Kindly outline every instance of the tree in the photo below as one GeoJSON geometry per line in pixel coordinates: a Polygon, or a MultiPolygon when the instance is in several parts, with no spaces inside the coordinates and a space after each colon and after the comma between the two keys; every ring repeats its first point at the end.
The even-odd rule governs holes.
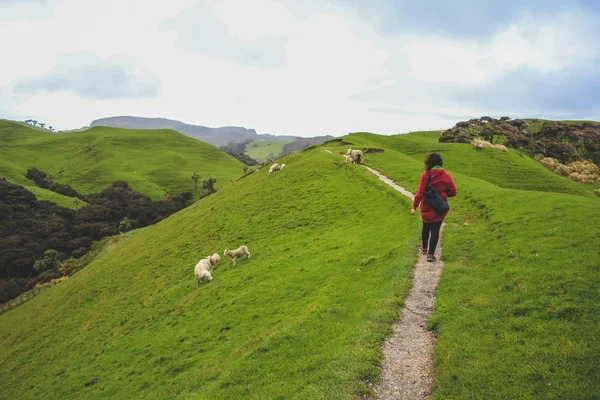
{"type": "Polygon", "coordinates": [[[208,193],[212,193],[216,192],[214,185],[215,184],[217,180],[216,177],[212,176],[210,176],[210,177],[203,180],[203,188],[207,190],[208,193]]]}
{"type": "Polygon", "coordinates": [[[31,121],[34,127],[35,126],[36,126],[38,122],[37,120],[33,120],[31,121]]]}
{"type": "Polygon", "coordinates": [[[130,230],[131,230],[132,227],[130,222],[128,218],[127,217],[123,217],[125,218],[120,222],[119,227],[119,231],[120,233],[124,233],[130,230]]]}
{"type": "Polygon", "coordinates": [[[245,174],[246,174],[248,170],[248,166],[244,166],[243,171],[245,176],[245,174]]]}
{"type": "Polygon", "coordinates": [[[194,181],[195,187],[195,191],[197,188],[197,184],[201,177],[201,175],[196,172],[194,172],[193,176],[192,174],[192,180],[194,181]]]}
{"type": "Polygon", "coordinates": [[[44,251],[44,258],[35,262],[34,265],[34,269],[39,272],[58,268],[62,265],[59,259],[59,252],[53,249],[44,251]]]}
{"type": "Polygon", "coordinates": [[[54,130],[55,129],[51,126],[50,125],[48,129],[53,132],[54,130]]]}
{"type": "Polygon", "coordinates": [[[75,197],[73,200],[73,202],[75,206],[76,210],[78,210],[79,205],[81,201],[79,198],[75,197]]]}
{"type": "Polygon", "coordinates": [[[44,128],[46,124],[44,123],[39,123],[39,126],[43,129],[44,128]]]}

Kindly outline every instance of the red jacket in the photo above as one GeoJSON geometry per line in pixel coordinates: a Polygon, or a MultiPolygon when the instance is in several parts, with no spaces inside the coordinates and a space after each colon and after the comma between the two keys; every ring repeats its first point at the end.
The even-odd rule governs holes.
{"type": "MultiPolygon", "coordinates": [[[[446,216],[447,212],[443,214],[437,214],[436,212],[427,201],[422,201],[425,188],[428,178],[428,171],[425,169],[421,177],[419,186],[413,202],[413,208],[417,208],[420,203],[421,215],[423,222],[428,223],[442,222],[446,216]]],[[[435,170],[431,169],[431,184],[441,195],[447,202],[447,197],[452,197],[456,195],[457,192],[456,187],[450,175],[442,169],[435,170]]]]}

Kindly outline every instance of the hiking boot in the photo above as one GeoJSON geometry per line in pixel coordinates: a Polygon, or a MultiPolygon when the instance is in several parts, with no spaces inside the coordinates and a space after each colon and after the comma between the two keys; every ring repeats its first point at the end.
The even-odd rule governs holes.
{"type": "Polygon", "coordinates": [[[419,250],[422,255],[427,255],[428,251],[429,250],[425,247],[424,247],[421,245],[419,250]]]}
{"type": "Polygon", "coordinates": [[[427,257],[427,261],[429,262],[433,262],[437,260],[437,258],[432,254],[428,254],[427,257]]]}

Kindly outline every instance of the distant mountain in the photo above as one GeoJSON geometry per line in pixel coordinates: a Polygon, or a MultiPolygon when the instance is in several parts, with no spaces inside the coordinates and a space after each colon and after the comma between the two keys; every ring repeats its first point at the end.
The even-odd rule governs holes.
{"type": "MultiPolygon", "coordinates": [[[[226,145],[230,143],[238,143],[250,141],[269,140],[310,140],[310,138],[303,138],[295,136],[266,134],[257,134],[255,130],[242,127],[229,126],[217,128],[213,128],[197,125],[192,125],[174,120],[162,118],[153,118],[126,116],[118,116],[94,120],[89,127],[102,126],[129,129],[171,129],[179,132],[185,135],[213,145],[218,147],[226,145]]],[[[319,143],[323,141],[319,139],[315,142],[311,144],[319,143]]]]}
{"type": "Polygon", "coordinates": [[[129,129],[171,129],[179,132],[185,135],[216,146],[226,145],[230,142],[241,142],[248,139],[257,140],[259,136],[254,129],[248,129],[241,127],[235,127],[231,126],[216,128],[212,128],[203,126],[186,124],[179,121],[162,118],[150,118],[126,116],[120,116],[116,117],[111,117],[94,120],[89,127],[100,126],[105,126],[129,129]]]}

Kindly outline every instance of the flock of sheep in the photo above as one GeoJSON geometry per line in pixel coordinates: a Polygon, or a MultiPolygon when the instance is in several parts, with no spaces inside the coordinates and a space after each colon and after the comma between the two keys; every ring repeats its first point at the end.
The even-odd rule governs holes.
{"type": "MultiPolygon", "coordinates": [[[[204,282],[211,282],[213,279],[211,272],[217,268],[217,264],[221,261],[220,255],[216,253],[212,255],[201,259],[194,268],[195,276],[199,285],[204,282]]],[[[225,249],[223,255],[230,256],[235,266],[236,259],[245,255],[250,259],[250,253],[246,245],[244,245],[235,250],[225,249]]],[[[351,163],[360,164],[362,160],[362,151],[358,150],[348,149],[345,158],[345,163],[351,163]]],[[[269,170],[269,174],[273,174],[275,172],[285,168],[286,164],[281,164],[274,163],[269,170]]]]}
{"type": "Polygon", "coordinates": [[[275,172],[281,170],[279,169],[284,169],[286,166],[286,164],[282,164],[280,165],[276,163],[275,163],[270,167],[269,172],[269,174],[273,174],[275,172]]]}
{"type": "Polygon", "coordinates": [[[345,157],[345,161],[346,163],[350,163],[361,164],[362,158],[362,154],[363,154],[361,150],[358,150],[348,149],[346,155],[343,157],[345,157]]]}
{"type": "MultiPolygon", "coordinates": [[[[209,282],[213,280],[211,273],[212,270],[216,269],[217,264],[221,261],[220,255],[216,253],[212,255],[201,259],[196,265],[194,269],[196,280],[197,278],[198,285],[203,282],[209,282]]],[[[250,258],[250,253],[246,245],[244,245],[235,250],[225,249],[223,255],[228,255],[232,259],[234,266],[236,263],[236,259],[247,254],[247,258],[250,258]]]]}

